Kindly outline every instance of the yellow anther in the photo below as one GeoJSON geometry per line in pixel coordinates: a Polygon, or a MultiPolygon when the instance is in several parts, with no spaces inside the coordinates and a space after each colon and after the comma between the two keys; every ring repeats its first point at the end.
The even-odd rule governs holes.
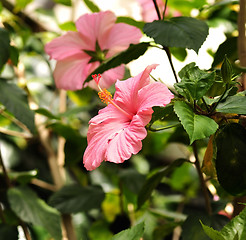
{"type": "Polygon", "coordinates": [[[109,104],[109,103],[113,101],[111,93],[105,89],[104,89],[98,93],[99,97],[103,103],[109,104]]]}

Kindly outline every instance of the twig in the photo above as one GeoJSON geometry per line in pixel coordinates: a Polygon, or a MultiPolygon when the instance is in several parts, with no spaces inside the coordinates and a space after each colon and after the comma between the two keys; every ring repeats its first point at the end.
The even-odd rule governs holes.
{"type": "Polygon", "coordinates": [[[57,187],[54,185],[48,183],[39,179],[35,178],[31,180],[31,184],[35,185],[44,189],[46,189],[52,191],[57,191],[57,187]]]}
{"type": "Polygon", "coordinates": [[[5,134],[18,137],[25,138],[32,138],[33,136],[29,133],[19,132],[7,129],[0,127],[0,132],[5,134]]]}
{"type": "Polygon", "coordinates": [[[211,215],[212,215],[212,210],[208,193],[208,191],[203,175],[201,171],[200,163],[199,161],[197,149],[196,142],[195,140],[192,145],[193,150],[195,158],[195,164],[199,177],[201,186],[205,201],[206,209],[208,214],[211,215]]]}
{"type": "Polygon", "coordinates": [[[161,20],[161,15],[159,10],[158,5],[156,1],[157,0],[153,0],[153,1],[157,15],[158,15],[158,19],[161,20]]]}

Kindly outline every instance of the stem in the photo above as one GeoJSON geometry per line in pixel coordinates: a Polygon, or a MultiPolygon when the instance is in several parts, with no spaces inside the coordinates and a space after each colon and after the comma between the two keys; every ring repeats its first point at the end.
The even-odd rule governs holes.
{"type": "Polygon", "coordinates": [[[213,113],[216,109],[216,108],[223,98],[228,89],[228,86],[226,86],[226,88],[224,92],[220,97],[219,99],[215,104],[212,109],[209,113],[209,115],[213,114],[213,113]]]}
{"type": "Polygon", "coordinates": [[[167,4],[168,0],[166,0],[165,3],[163,14],[163,20],[164,20],[167,7],[167,4]]]}
{"type": "Polygon", "coordinates": [[[23,221],[20,221],[20,226],[22,227],[26,240],[32,240],[31,236],[26,225],[23,221]]]}
{"type": "Polygon", "coordinates": [[[6,223],[5,218],[3,212],[3,208],[1,202],[0,204],[0,218],[3,224],[4,223],[5,224],[6,223]]]}
{"type": "Polygon", "coordinates": [[[204,104],[208,113],[210,112],[210,110],[208,106],[203,97],[202,96],[202,101],[204,104]]]}
{"type": "Polygon", "coordinates": [[[6,183],[9,189],[12,185],[11,184],[11,182],[8,176],[7,171],[4,164],[2,157],[1,150],[0,153],[0,164],[2,167],[3,173],[6,183]]]}
{"type": "Polygon", "coordinates": [[[199,177],[201,186],[205,201],[206,209],[208,214],[211,215],[212,215],[212,210],[208,193],[208,191],[203,175],[201,171],[200,163],[199,161],[197,149],[196,142],[195,140],[192,145],[193,150],[195,158],[195,166],[197,170],[199,177]]]}
{"type": "Polygon", "coordinates": [[[157,4],[156,0],[153,0],[153,1],[157,15],[158,15],[158,19],[161,20],[161,15],[157,4]]]}
{"type": "Polygon", "coordinates": [[[158,128],[154,128],[150,127],[147,129],[153,132],[161,131],[164,130],[169,129],[180,125],[182,124],[179,123],[171,125],[164,127],[158,128]]]}
{"type": "Polygon", "coordinates": [[[178,80],[176,72],[173,65],[171,56],[170,49],[167,47],[163,46],[163,51],[164,49],[166,53],[171,67],[173,73],[175,78],[176,83],[178,83],[178,80]]]}

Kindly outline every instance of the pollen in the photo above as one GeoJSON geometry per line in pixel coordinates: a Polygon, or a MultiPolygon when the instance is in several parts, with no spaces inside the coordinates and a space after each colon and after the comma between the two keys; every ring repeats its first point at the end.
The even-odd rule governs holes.
{"type": "Polygon", "coordinates": [[[99,97],[103,103],[109,104],[109,103],[113,101],[111,93],[105,89],[104,89],[98,93],[99,97]]]}

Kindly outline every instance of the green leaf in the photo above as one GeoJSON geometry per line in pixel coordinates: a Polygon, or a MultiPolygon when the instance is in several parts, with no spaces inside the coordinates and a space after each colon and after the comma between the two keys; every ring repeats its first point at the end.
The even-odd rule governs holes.
{"type": "Polygon", "coordinates": [[[209,237],[213,240],[244,240],[246,237],[246,208],[244,208],[241,212],[240,214],[235,217],[228,223],[224,226],[220,232],[216,231],[211,228],[207,227],[206,225],[202,224],[204,230],[209,237]],[[215,238],[216,234],[222,237],[215,238]]]}
{"type": "Polygon", "coordinates": [[[9,178],[12,180],[14,180],[22,184],[25,184],[30,182],[31,180],[32,179],[36,177],[38,173],[38,171],[36,170],[32,170],[30,171],[14,172],[12,172],[12,171],[8,173],[9,178]]]}
{"type": "Polygon", "coordinates": [[[88,76],[85,82],[91,80],[91,75],[100,73],[101,74],[106,71],[112,68],[114,68],[119,66],[122,64],[126,64],[133,60],[137,59],[139,57],[144,54],[150,45],[149,43],[143,42],[142,43],[136,44],[131,44],[128,49],[124,51],[112,58],[103,63],[95,70],[88,76]]]}
{"type": "Polygon", "coordinates": [[[182,48],[172,47],[170,49],[171,53],[174,57],[180,61],[184,61],[185,60],[187,56],[187,52],[186,49],[182,48]]]}
{"type": "MultiPolygon", "coordinates": [[[[182,239],[185,240],[209,240],[209,238],[203,230],[201,223],[202,222],[206,224],[207,226],[211,226],[217,230],[217,231],[222,229],[223,228],[225,224],[229,222],[228,218],[222,215],[218,215],[218,214],[210,216],[206,214],[201,212],[197,212],[196,214],[190,214],[183,224],[182,227],[183,231],[182,232],[182,239]]],[[[232,238],[228,238],[227,240],[231,239],[232,238]]],[[[219,240],[223,240],[221,239],[216,239],[219,240]]]]}
{"type": "Polygon", "coordinates": [[[66,6],[72,6],[72,4],[71,0],[54,0],[55,2],[66,6]]]}
{"type": "Polygon", "coordinates": [[[242,125],[234,123],[231,123],[222,128],[216,136],[217,156],[216,154],[215,164],[218,180],[222,187],[228,192],[233,195],[241,195],[246,193],[246,181],[245,177],[246,167],[245,163],[246,149],[246,141],[245,143],[246,135],[246,131],[242,125]]]}
{"type": "Polygon", "coordinates": [[[230,83],[232,76],[232,66],[229,60],[225,54],[225,57],[221,67],[221,72],[222,78],[225,83],[230,83]]]}
{"type": "MultiPolygon", "coordinates": [[[[152,117],[150,123],[151,124],[158,120],[165,121],[165,119],[173,118],[175,114],[173,109],[173,105],[168,105],[164,107],[154,106],[153,109],[154,113],[153,111],[152,117]]],[[[176,120],[175,117],[174,120],[176,120]]]]}
{"type": "Polygon", "coordinates": [[[100,12],[100,8],[92,1],[88,0],[83,0],[83,1],[88,8],[93,12],[100,12]]]}
{"type": "Polygon", "coordinates": [[[55,119],[60,120],[60,117],[56,116],[46,109],[44,108],[38,108],[40,109],[36,109],[35,112],[41,115],[45,116],[50,119],[55,119]]]}
{"type": "Polygon", "coordinates": [[[226,240],[223,236],[219,231],[215,230],[211,227],[209,227],[205,225],[201,222],[202,226],[203,229],[206,234],[213,240],[226,240]]]}
{"type": "Polygon", "coordinates": [[[17,66],[19,59],[19,52],[17,48],[13,46],[10,46],[10,58],[14,66],[17,66]]]}
{"type": "Polygon", "coordinates": [[[195,19],[190,17],[175,17],[165,21],[160,20],[150,23],[146,23],[143,29],[146,34],[154,39],[156,43],[160,44],[167,47],[176,47],[192,49],[198,53],[199,49],[205,40],[208,34],[208,27],[206,23],[200,20],[195,19]]]}
{"type": "Polygon", "coordinates": [[[1,239],[12,240],[20,239],[18,237],[18,231],[16,226],[12,226],[4,224],[0,224],[0,235],[1,239]]]}
{"type": "Polygon", "coordinates": [[[59,28],[64,31],[76,31],[77,30],[74,22],[70,21],[66,22],[65,22],[61,24],[59,24],[59,28]]]}
{"type": "Polygon", "coordinates": [[[155,189],[162,179],[165,176],[169,174],[176,168],[182,165],[186,160],[182,159],[179,159],[175,161],[168,166],[158,171],[149,177],[148,177],[139,193],[138,198],[138,208],[139,208],[149,199],[151,195],[153,190],[155,189]]]}
{"type": "Polygon", "coordinates": [[[101,187],[97,186],[90,186],[84,187],[77,185],[68,185],[56,192],[52,195],[49,201],[49,204],[59,210],[60,212],[65,213],[76,213],[84,211],[88,211],[92,209],[100,208],[101,204],[104,199],[105,195],[101,187]]]}
{"type": "Polygon", "coordinates": [[[181,77],[181,82],[177,83],[174,84],[174,86],[179,93],[180,94],[188,98],[190,96],[191,96],[193,100],[198,100],[202,98],[207,92],[215,82],[215,72],[210,72],[210,73],[199,69],[194,63],[191,63],[187,65],[179,72],[180,79],[181,77]],[[187,94],[188,91],[188,96],[187,94]]]}
{"type": "Polygon", "coordinates": [[[28,4],[32,2],[34,0],[16,0],[15,9],[15,11],[19,11],[25,8],[28,4]]]}
{"type": "Polygon", "coordinates": [[[215,54],[213,64],[212,62],[212,67],[214,68],[223,62],[224,57],[226,54],[228,58],[231,59],[238,59],[237,55],[237,37],[229,37],[220,45],[215,54]]]}
{"type": "Polygon", "coordinates": [[[33,134],[35,132],[34,117],[34,113],[29,107],[26,94],[22,89],[18,88],[15,84],[9,83],[3,79],[0,79],[0,101],[7,109],[10,112],[20,121],[26,125],[33,134]]]}
{"type": "Polygon", "coordinates": [[[83,153],[87,145],[87,139],[84,137],[80,135],[79,131],[71,127],[71,126],[60,123],[54,123],[47,126],[53,130],[53,131],[66,139],[66,141],[64,150],[65,154],[65,162],[67,166],[72,165],[76,163],[82,159],[83,153]]]}
{"type": "Polygon", "coordinates": [[[142,30],[143,30],[143,28],[145,24],[145,22],[141,21],[137,21],[134,19],[129,17],[121,16],[119,17],[117,17],[116,23],[125,23],[136,27],[142,30]]]}
{"type": "Polygon", "coordinates": [[[176,101],[174,104],[174,110],[179,118],[181,122],[181,123],[188,134],[189,135],[190,143],[191,144],[196,140],[202,139],[208,137],[216,132],[218,125],[214,120],[208,117],[201,115],[199,115],[195,114],[188,104],[184,102],[180,101],[176,101]]]}
{"type": "Polygon", "coordinates": [[[50,234],[53,238],[58,240],[62,239],[61,228],[61,221],[59,213],[54,209],[49,206],[41,199],[30,189],[26,187],[14,187],[9,189],[7,194],[8,198],[11,208],[15,213],[19,217],[24,221],[32,224],[44,227],[50,234]]]}
{"type": "Polygon", "coordinates": [[[7,61],[9,57],[10,53],[10,39],[8,31],[2,28],[0,28],[0,47],[1,45],[0,52],[0,71],[4,65],[7,61]]]}
{"type": "Polygon", "coordinates": [[[224,113],[244,114],[246,114],[246,96],[230,96],[226,98],[226,101],[219,103],[217,107],[216,111],[224,113]]]}
{"type": "Polygon", "coordinates": [[[124,230],[117,234],[113,236],[114,237],[110,240],[135,240],[139,239],[143,236],[144,230],[144,223],[142,222],[137,225],[130,228],[131,229],[124,230]]]}

